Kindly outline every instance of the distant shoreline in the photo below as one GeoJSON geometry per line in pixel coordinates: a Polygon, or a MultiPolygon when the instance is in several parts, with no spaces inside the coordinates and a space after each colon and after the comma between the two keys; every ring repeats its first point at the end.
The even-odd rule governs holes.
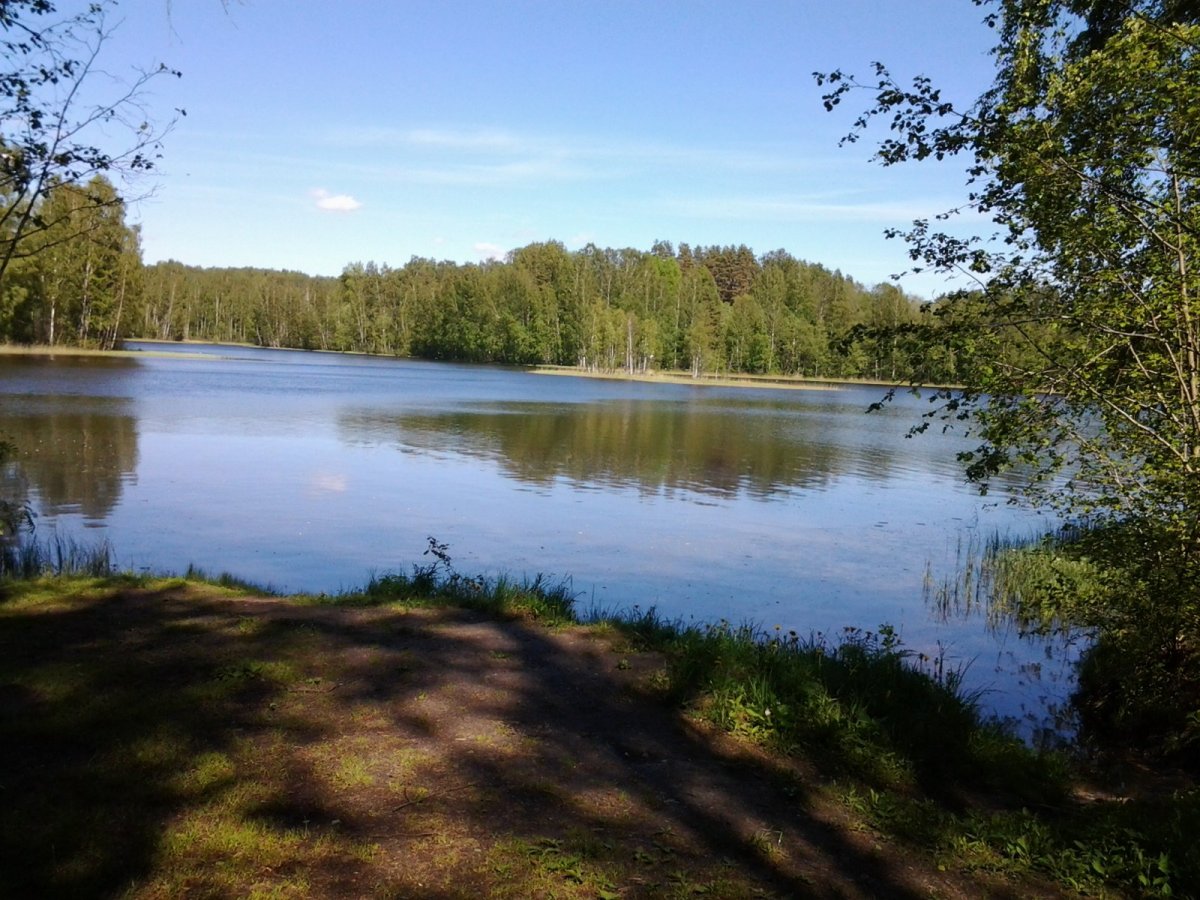
{"type": "Polygon", "coordinates": [[[811,378],[802,376],[739,374],[702,374],[697,377],[682,371],[658,371],[639,373],[630,373],[622,371],[592,371],[570,366],[538,365],[529,368],[530,374],[580,377],[593,379],[719,387],[745,387],[787,390],[825,390],[861,386],[887,388],[904,386],[888,382],[850,379],[826,378],[811,378]]]}
{"type": "MultiPolygon", "coordinates": [[[[84,357],[107,357],[128,358],[145,357],[168,358],[219,358],[210,354],[185,353],[166,350],[154,350],[148,351],[116,349],[109,350],[63,345],[50,346],[46,345],[22,345],[0,344],[0,356],[52,357],[57,356],[84,357]]],[[[179,343],[177,342],[159,342],[163,343],[179,343]]]]}
{"type": "MultiPolygon", "coordinates": [[[[732,387],[783,390],[832,390],[862,386],[888,389],[907,386],[885,381],[739,373],[693,375],[685,371],[659,371],[632,373],[619,370],[609,371],[587,370],[572,366],[536,365],[510,367],[534,374],[632,382],[687,385],[703,387],[732,387]]],[[[129,341],[162,345],[164,349],[146,350],[113,349],[107,350],[63,345],[59,346],[1,344],[0,355],[100,357],[104,356],[209,359],[221,358],[215,354],[170,351],[169,346],[205,344],[253,349],[299,350],[303,348],[265,348],[250,344],[239,344],[204,341],[180,341],[130,337],[129,341]]],[[[400,359],[420,359],[416,357],[391,357],[343,351],[313,350],[307,352],[400,359]]]]}

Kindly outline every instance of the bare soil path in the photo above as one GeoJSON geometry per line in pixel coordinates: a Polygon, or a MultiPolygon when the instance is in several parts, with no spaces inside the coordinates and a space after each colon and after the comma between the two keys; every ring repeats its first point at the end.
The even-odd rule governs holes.
{"type": "Polygon", "coordinates": [[[750,746],[700,728],[657,698],[659,658],[630,652],[615,633],[584,627],[550,629],[530,621],[502,621],[455,609],[344,608],[246,596],[180,582],[155,589],[108,589],[56,602],[0,603],[0,896],[269,897],[1004,897],[1029,896],[1032,889],[942,872],[927,856],[861,828],[810,773],[750,746]]]}

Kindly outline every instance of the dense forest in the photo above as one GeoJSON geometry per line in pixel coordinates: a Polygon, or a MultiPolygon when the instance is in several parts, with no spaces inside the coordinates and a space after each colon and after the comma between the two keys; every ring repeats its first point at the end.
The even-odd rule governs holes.
{"type": "MultiPolygon", "coordinates": [[[[337,278],[258,269],[203,269],[172,261],[142,267],[136,230],[124,224],[124,208],[110,186],[98,179],[85,191],[68,184],[53,189],[43,203],[58,225],[39,236],[42,246],[11,266],[0,293],[0,342],[114,346],[123,338],[186,339],[493,363],[566,365],[606,371],[688,370],[694,374],[735,372],[903,380],[914,374],[919,361],[928,375],[929,354],[902,335],[924,317],[917,302],[890,283],[868,289],[848,276],[777,250],[758,257],[746,246],[696,247],[659,242],[648,251],[586,247],[573,253],[557,242],[534,243],[511,252],[505,261],[468,264],[414,258],[400,267],[354,262],[337,278]]],[[[954,374],[947,359],[938,375],[954,374]]]]}
{"type": "Polygon", "coordinates": [[[28,219],[35,225],[19,241],[0,231],[7,250],[6,268],[0,280],[0,341],[51,345],[74,344],[111,348],[125,336],[135,308],[144,301],[139,233],[125,223],[125,204],[109,181],[97,175],[85,184],[66,182],[53,185],[39,200],[28,219]]]}
{"type": "Polygon", "coordinates": [[[649,252],[588,247],[572,253],[555,241],[515,249],[504,262],[460,264],[415,258],[398,269],[373,263],[349,265],[337,279],[255,270],[200,270],[170,261],[146,269],[142,305],[125,325],[129,336],[210,340],[479,362],[573,365],[600,370],[688,369],[694,373],[751,372],[894,379],[908,374],[912,361],[898,339],[880,342],[867,337],[864,329],[893,327],[919,318],[918,304],[890,284],[868,290],[846,276],[777,251],[758,257],[747,247],[692,247],[659,242],[649,252]]]}

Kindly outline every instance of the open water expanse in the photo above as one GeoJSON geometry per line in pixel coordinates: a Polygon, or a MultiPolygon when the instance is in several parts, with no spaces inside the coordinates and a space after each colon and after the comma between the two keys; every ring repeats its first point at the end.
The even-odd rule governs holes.
{"type": "Polygon", "coordinates": [[[448,545],[455,569],[465,574],[570,577],[582,608],[654,607],[671,619],[744,622],[837,636],[844,626],[894,625],[906,646],[967,666],[967,681],[988,711],[1020,720],[1027,735],[1069,691],[1070,655],[966,617],[943,622],[925,602],[926,571],[951,576],[959,547],[995,532],[1028,536],[1046,529],[1047,519],[1009,504],[1002,484],[984,499],[963,481],[955,456],[964,439],[940,434],[904,438],[928,402],[904,395],[882,413],[864,414],[883,389],[864,387],[795,391],[637,383],[539,375],[508,369],[287,351],[134,343],[130,349],[185,351],[180,357],[0,356],[0,428],[19,448],[19,464],[4,474],[11,492],[26,494],[36,512],[38,534],[109,540],[122,567],[180,572],[190,564],[291,591],[330,592],[362,585],[373,571],[405,570],[422,559],[429,535],[448,545]]]}

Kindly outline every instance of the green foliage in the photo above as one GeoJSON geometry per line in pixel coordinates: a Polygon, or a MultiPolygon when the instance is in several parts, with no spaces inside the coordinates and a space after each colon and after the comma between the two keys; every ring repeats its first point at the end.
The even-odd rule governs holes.
{"type": "Polygon", "coordinates": [[[1032,543],[993,542],[979,559],[967,559],[963,581],[972,583],[941,590],[939,602],[950,603],[952,590],[985,597],[992,620],[1014,622],[1025,632],[1079,632],[1090,639],[1081,659],[1078,689],[1074,697],[1084,741],[1103,746],[1115,745],[1200,769],[1200,659],[1196,639],[1200,629],[1193,585],[1198,573],[1178,551],[1175,534],[1158,524],[1134,519],[1084,528],[1070,527],[1032,543]]]}
{"type": "MultiPolygon", "coordinates": [[[[980,443],[962,457],[968,476],[983,484],[1005,469],[1022,476],[1032,501],[1052,505],[1093,531],[1068,560],[1025,556],[1026,572],[1008,571],[1045,614],[1096,629],[1099,641],[1084,670],[1085,695],[1120,697],[1089,706],[1100,732],[1161,736],[1166,699],[1173,693],[1184,718],[1195,710],[1196,657],[1200,650],[1200,248],[1200,56],[1200,18],[1194,5],[1146,0],[1120,5],[1053,0],[998,0],[987,22],[996,28],[996,75],[992,87],[967,108],[956,107],[925,77],[903,87],[878,63],[872,85],[838,72],[819,75],[830,110],[860,87],[875,98],[848,139],[854,141],[875,116],[888,116],[893,135],[880,143],[877,157],[885,164],[962,154],[969,158],[969,207],[993,219],[996,236],[964,238],[918,223],[903,235],[918,266],[968,274],[978,286],[943,299],[917,337],[949,348],[961,390],[944,390],[921,430],[939,419],[949,426],[964,424],[980,443]]],[[[1174,740],[1195,742],[1177,714],[1174,740]]]]}
{"type": "Polygon", "coordinates": [[[891,378],[911,374],[924,352],[915,342],[876,338],[862,331],[868,323],[915,322],[920,316],[915,303],[892,285],[867,290],[847,277],[776,251],[758,259],[746,248],[680,248],[676,256],[661,242],[653,252],[588,248],[572,253],[554,241],[513,250],[508,262],[465,265],[414,258],[400,268],[361,263],[349,264],[337,279],[251,269],[201,269],[170,262],[146,268],[142,298],[126,321],[130,335],[161,339],[177,338],[482,362],[571,365],[593,370],[639,372],[663,368],[703,373],[746,372],[833,377],[891,378]]]}
{"type": "MultiPolygon", "coordinates": [[[[1200,228],[1194,201],[1200,162],[1196,110],[1200,108],[1200,69],[1193,50],[1200,35],[1200,23],[1181,6],[1139,1],[1113,17],[1066,2],[1004,0],[991,21],[999,28],[994,86],[964,112],[955,108],[924,78],[903,89],[878,65],[874,104],[856,123],[862,129],[873,116],[891,114],[896,135],[880,144],[879,159],[887,163],[964,153],[972,157],[970,204],[996,220],[1003,242],[953,238],[920,222],[906,234],[914,261],[943,270],[963,270],[978,276],[979,291],[951,296],[939,304],[969,389],[945,394],[942,415],[952,421],[969,412],[982,445],[966,458],[971,476],[983,480],[1014,463],[1026,467],[1037,499],[1063,502],[1072,511],[1177,519],[1181,538],[1194,543],[1196,516],[1187,514],[1199,495],[1196,455],[1200,446],[1200,336],[1196,330],[1197,300],[1196,235],[1200,228]],[[1049,479],[1065,472],[1068,490],[1049,479]]],[[[826,103],[834,106],[859,83],[837,71],[818,79],[833,86],[826,103]]]]}
{"type": "MultiPolygon", "coordinates": [[[[150,124],[152,117],[144,105],[147,86],[161,75],[179,75],[162,65],[143,72],[128,82],[105,70],[103,48],[112,36],[106,16],[115,4],[103,1],[84,4],[81,11],[60,12],[51,0],[5,0],[0,6],[0,168],[0,311],[10,307],[15,298],[6,282],[12,264],[37,257],[50,246],[72,239],[77,210],[59,210],[49,200],[62,186],[71,186],[92,211],[107,212],[114,203],[112,192],[93,189],[111,175],[136,176],[155,168],[162,133],[150,124]],[[123,146],[114,146],[114,133],[123,128],[127,135],[123,146]]],[[[0,337],[7,336],[1,320],[0,337]]]]}
{"type": "Polygon", "coordinates": [[[1200,796],[1194,790],[1172,796],[1075,804],[1067,798],[1068,766],[1058,754],[1037,754],[978,718],[970,698],[961,694],[958,677],[934,661],[906,651],[893,629],[883,625],[876,634],[849,628],[837,643],[722,623],[698,628],[666,623],[650,612],[637,612],[617,624],[640,645],[666,653],[669,665],[668,695],[721,728],[814,763],[840,782],[846,803],[882,832],[943,856],[956,867],[1012,874],[1041,874],[1070,889],[1099,894],[1112,888],[1150,896],[1190,894],[1200,883],[1192,836],[1200,825],[1200,796]]]}
{"type": "Polygon", "coordinates": [[[888,787],[919,784],[934,794],[993,783],[1024,783],[1032,789],[1048,790],[1050,784],[1015,740],[981,723],[972,700],[961,692],[959,673],[946,671],[942,662],[905,650],[891,626],[882,626],[877,634],[849,627],[835,645],[819,635],[810,639],[721,622],[710,626],[653,628],[642,615],[632,620],[632,632],[669,656],[671,695],[724,729],[815,760],[833,773],[888,787]]]}
{"type": "Polygon", "coordinates": [[[64,577],[83,575],[102,577],[113,575],[116,570],[112,548],[107,542],[91,545],[84,545],[56,534],[49,539],[0,542],[0,581],[7,579],[26,580],[45,576],[64,577]]]}
{"type": "Polygon", "coordinates": [[[1194,790],[1165,798],[1129,802],[1103,801],[1079,807],[1056,806],[1036,812],[1031,808],[952,811],[930,801],[887,791],[849,785],[843,793],[847,803],[879,829],[930,849],[965,869],[1012,874],[1037,872],[1074,891],[1103,895],[1112,888],[1140,896],[1190,896],[1200,882],[1191,837],[1200,821],[1200,796],[1194,790]]]}
{"type": "Polygon", "coordinates": [[[22,257],[14,262],[0,286],[0,293],[9,298],[7,316],[0,315],[0,340],[27,343],[88,345],[110,350],[125,334],[125,321],[141,296],[141,263],[138,231],[125,225],[125,204],[108,181],[97,175],[88,184],[58,183],[47,189],[39,200],[38,217],[46,226],[22,239],[22,257]]]}

